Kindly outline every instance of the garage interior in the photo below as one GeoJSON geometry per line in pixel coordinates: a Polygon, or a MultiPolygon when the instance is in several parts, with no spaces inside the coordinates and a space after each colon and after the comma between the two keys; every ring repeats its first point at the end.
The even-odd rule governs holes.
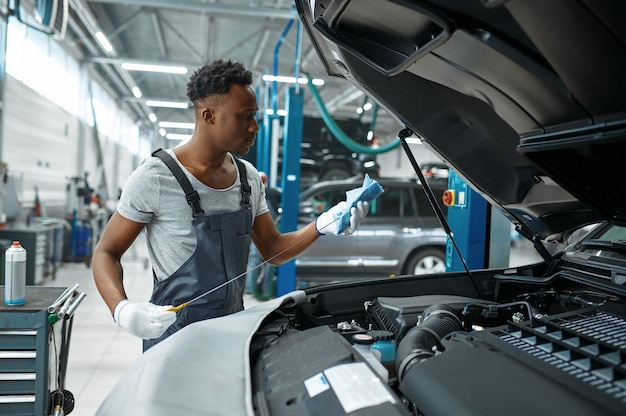
{"type": "MultiPolygon", "coordinates": [[[[31,120],[31,104],[42,97],[20,84],[1,67],[2,89],[0,157],[7,180],[0,191],[1,209],[5,215],[0,232],[1,241],[32,239],[32,271],[27,284],[40,287],[74,287],[83,294],[74,319],[66,362],[49,363],[65,378],[63,387],[72,393],[75,400],[74,415],[93,414],[119,376],[141,353],[141,341],[115,325],[97,292],[89,267],[89,257],[97,230],[102,228],[102,217],[91,217],[89,226],[77,224],[79,212],[90,209],[89,190],[104,200],[114,200],[128,170],[137,166],[152,148],[175,147],[191,133],[194,116],[185,97],[185,83],[195,68],[221,57],[242,62],[253,72],[260,107],[259,118],[273,128],[259,142],[251,161],[270,173],[270,178],[280,177],[277,159],[290,154],[279,155],[278,142],[287,97],[292,92],[304,94],[302,115],[318,121],[328,117],[337,121],[356,120],[369,128],[359,139],[362,146],[388,150],[374,153],[383,176],[416,177],[396,140],[403,124],[345,80],[327,74],[308,38],[301,30],[293,3],[286,0],[177,1],[157,0],[68,0],[62,1],[0,0],[2,38],[6,38],[9,24],[41,38],[44,44],[55,43],[78,63],[90,83],[97,84],[132,121],[144,143],[139,152],[118,157],[120,143],[98,131],[98,122],[90,126],[57,119],[46,110],[46,103],[34,113],[42,119],[31,120]],[[302,83],[277,82],[276,77],[304,78],[302,83]],[[178,68],[179,73],[156,72],[144,65],[161,66],[161,70],[178,68]],[[49,251],[50,261],[36,260],[35,251],[49,251]],[[82,145],[63,146],[75,133],[82,145]],[[40,138],[47,143],[38,151],[31,151],[40,138]],[[49,20],[52,9],[64,24],[49,20]],[[31,233],[32,222],[42,227],[31,233]],[[49,175],[60,164],[59,175],[49,175]],[[21,131],[28,125],[30,133],[21,131]]],[[[152,278],[143,241],[138,240],[125,258],[126,273],[135,277],[127,291],[138,298],[149,298],[152,278]]],[[[511,246],[507,242],[505,255],[510,264],[525,264],[536,259],[536,254],[523,243],[511,246]]],[[[416,136],[409,143],[420,164],[442,163],[416,136]]],[[[244,298],[246,308],[260,301],[249,295],[244,298]]],[[[469,217],[457,217],[458,224],[469,224],[469,217]]],[[[86,109],[97,120],[97,110],[86,109]]],[[[273,185],[287,188],[276,179],[273,185]]],[[[6,44],[0,52],[6,56],[6,44]]]]}

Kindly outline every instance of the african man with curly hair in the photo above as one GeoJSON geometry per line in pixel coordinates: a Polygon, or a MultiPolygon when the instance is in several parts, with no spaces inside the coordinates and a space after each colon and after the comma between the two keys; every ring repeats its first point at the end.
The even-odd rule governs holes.
{"type": "MultiPolygon", "coordinates": [[[[294,258],[324,234],[337,234],[336,213],[346,210],[345,201],[332,208],[310,224],[294,232],[280,233],[268,211],[264,188],[257,170],[252,164],[234,155],[245,155],[254,144],[259,127],[256,118],[258,106],[251,73],[240,63],[218,60],[198,69],[192,74],[187,85],[187,96],[194,106],[195,118],[194,131],[189,141],[173,149],[158,149],[133,172],[126,182],[116,211],[108,223],[93,253],[92,270],[96,284],[116,323],[132,334],[144,340],[144,351],[192,322],[231,314],[243,310],[243,295],[250,240],[255,245],[262,257],[277,266],[294,258]],[[129,301],[124,288],[123,279],[133,279],[123,275],[121,257],[144,229],[153,272],[154,286],[150,302],[129,301]],[[176,311],[171,307],[184,304],[184,308],[176,311]]],[[[361,204],[351,209],[350,226],[342,234],[352,234],[368,212],[368,204],[361,204]]]]}

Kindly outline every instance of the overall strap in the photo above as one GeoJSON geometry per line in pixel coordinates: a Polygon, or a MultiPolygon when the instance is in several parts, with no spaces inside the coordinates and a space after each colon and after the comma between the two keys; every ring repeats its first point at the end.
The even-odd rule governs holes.
{"type": "Polygon", "coordinates": [[[199,195],[196,190],[194,190],[191,184],[180,167],[172,157],[164,150],[160,148],[152,153],[152,155],[161,159],[171,171],[179,183],[186,195],[187,202],[191,206],[193,213],[193,217],[204,214],[204,212],[201,208],[199,195]]]}
{"type": "Polygon", "coordinates": [[[242,201],[241,204],[244,205],[244,204],[249,205],[250,203],[251,187],[248,182],[247,177],[247,172],[244,164],[237,157],[233,157],[236,163],[239,171],[241,184],[242,201]]]}

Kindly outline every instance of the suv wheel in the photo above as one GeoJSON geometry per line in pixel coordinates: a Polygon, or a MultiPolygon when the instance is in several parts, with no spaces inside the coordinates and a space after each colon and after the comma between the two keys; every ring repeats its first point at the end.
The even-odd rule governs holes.
{"type": "Polygon", "coordinates": [[[421,250],[414,253],[410,256],[405,264],[404,273],[410,275],[416,275],[436,273],[442,273],[446,271],[445,251],[437,248],[428,248],[430,249],[421,250]]]}

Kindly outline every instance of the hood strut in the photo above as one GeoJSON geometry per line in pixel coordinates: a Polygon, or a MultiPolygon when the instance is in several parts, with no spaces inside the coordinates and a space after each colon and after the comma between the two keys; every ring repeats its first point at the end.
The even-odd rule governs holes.
{"type": "Polygon", "coordinates": [[[428,199],[440,223],[454,247],[462,262],[468,276],[476,293],[476,296],[480,296],[480,292],[474,278],[469,269],[469,268],[454,239],[449,225],[438,203],[430,185],[426,180],[414,156],[405,139],[413,135],[414,133],[410,128],[404,128],[399,132],[397,136],[410,161],[410,162],[422,185],[428,199]]]}
{"type": "Polygon", "coordinates": [[[530,241],[535,249],[546,263],[548,265],[547,272],[549,274],[556,262],[554,256],[546,249],[538,235],[530,231],[530,229],[526,227],[521,224],[515,224],[515,230],[525,238],[530,241]]]}

